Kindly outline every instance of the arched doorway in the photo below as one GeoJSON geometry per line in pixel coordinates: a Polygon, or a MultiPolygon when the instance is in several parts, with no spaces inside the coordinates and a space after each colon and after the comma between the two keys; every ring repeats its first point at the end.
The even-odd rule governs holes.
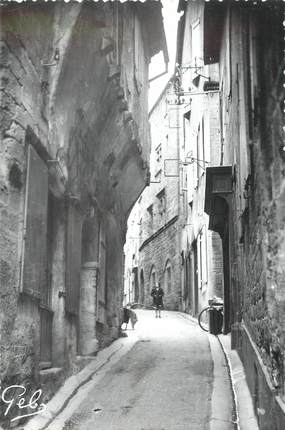
{"type": "Polygon", "coordinates": [[[172,269],[170,260],[167,260],[165,265],[164,274],[164,289],[166,293],[168,295],[172,293],[172,269]]]}
{"type": "Polygon", "coordinates": [[[136,267],[135,266],[132,270],[132,281],[133,299],[135,303],[139,302],[139,290],[138,273],[138,268],[136,267]]]}
{"type": "Polygon", "coordinates": [[[224,312],[223,333],[225,334],[229,332],[234,319],[233,318],[232,299],[231,295],[232,291],[231,278],[230,251],[230,245],[232,241],[233,231],[233,225],[229,222],[232,218],[232,199],[233,185],[232,166],[220,166],[218,167],[208,167],[206,173],[205,207],[204,210],[209,216],[209,229],[216,232],[220,235],[222,241],[223,257],[223,280],[224,286],[223,290],[224,300],[224,312]]]}
{"type": "Polygon", "coordinates": [[[156,274],[155,267],[154,264],[151,268],[150,274],[149,276],[149,280],[148,291],[150,295],[151,289],[155,287],[156,281],[156,274]]]}

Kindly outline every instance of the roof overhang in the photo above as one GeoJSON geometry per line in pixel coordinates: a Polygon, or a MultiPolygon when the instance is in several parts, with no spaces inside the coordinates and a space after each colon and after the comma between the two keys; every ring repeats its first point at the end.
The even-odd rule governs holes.
{"type": "Polygon", "coordinates": [[[232,190],[233,186],[232,166],[219,166],[217,167],[210,167],[206,168],[206,178],[205,201],[204,211],[209,215],[209,229],[217,232],[222,236],[223,236],[227,223],[229,210],[231,203],[232,190]]]}
{"type": "Polygon", "coordinates": [[[187,4],[187,0],[179,0],[177,10],[178,14],[180,12],[184,12],[186,8],[187,4]]]}
{"type": "Polygon", "coordinates": [[[225,17],[226,9],[226,5],[222,2],[212,1],[205,3],[204,16],[204,63],[205,65],[219,62],[221,42],[223,33],[225,17]]]}
{"type": "Polygon", "coordinates": [[[162,5],[160,1],[153,1],[149,0],[151,1],[139,2],[136,3],[136,7],[139,12],[143,18],[145,29],[144,34],[149,51],[150,58],[162,51],[163,53],[165,63],[169,63],[169,58],[166,39],[164,28],[162,12],[162,5]]]}

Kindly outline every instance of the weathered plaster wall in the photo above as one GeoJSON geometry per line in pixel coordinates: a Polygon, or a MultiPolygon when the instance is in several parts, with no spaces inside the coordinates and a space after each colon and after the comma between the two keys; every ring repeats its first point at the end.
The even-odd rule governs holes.
{"type": "MultiPolygon", "coordinates": [[[[1,145],[0,184],[1,248],[1,346],[0,378],[3,384],[23,381],[32,387],[33,382],[48,381],[47,371],[39,372],[40,313],[39,302],[20,292],[24,212],[24,203],[26,191],[27,157],[28,145],[32,145],[47,165],[47,159],[56,161],[63,178],[49,177],[53,181],[62,183],[55,198],[52,213],[53,227],[49,253],[52,284],[50,304],[53,314],[52,365],[59,368],[63,367],[67,373],[78,370],[77,355],[82,352],[78,346],[78,320],[65,312],[67,213],[68,201],[77,201],[80,228],[91,210],[96,211],[96,224],[105,221],[107,234],[106,268],[106,299],[101,344],[112,341],[118,333],[118,310],[121,299],[122,278],[122,252],[126,226],[126,218],[130,208],[145,185],[148,170],[149,140],[147,109],[147,92],[148,64],[152,55],[164,47],[162,39],[156,39],[155,46],[145,42],[151,37],[146,28],[149,5],[157,25],[153,30],[163,32],[160,5],[147,3],[141,8],[131,4],[63,3],[51,3],[8,4],[1,8],[1,145]],[[133,62],[139,48],[140,64],[133,62]],[[134,39],[136,24],[141,30],[134,39]],[[135,65],[140,81],[135,75],[135,65]]],[[[97,247],[100,240],[97,233],[97,247]]]]}
{"type": "Polygon", "coordinates": [[[208,299],[214,295],[221,295],[222,275],[221,266],[221,243],[218,244],[212,232],[208,231],[209,220],[208,215],[204,212],[206,167],[219,165],[221,161],[222,142],[220,128],[220,109],[219,94],[216,87],[211,88],[212,92],[208,94],[205,91],[204,85],[208,83],[210,85],[219,81],[219,68],[217,63],[205,65],[203,60],[204,54],[203,48],[204,38],[204,1],[196,1],[180,6],[186,11],[180,21],[181,32],[180,37],[181,52],[178,56],[181,68],[181,86],[185,93],[185,99],[191,103],[186,104],[185,111],[189,110],[186,121],[181,115],[180,125],[184,127],[185,145],[181,152],[181,159],[187,157],[188,165],[183,167],[187,178],[186,206],[184,210],[186,219],[185,223],[181,226],[182,232],[181,247],[189,259],[189,265],[184,267],[185,277],[185,289],[188,289],[192,299],[189,309],[191,313],[196,313],[208,305],[208,299]],[[197,274],[197,285],[195,289],[195,278],[193,273],[197,274]],[[194,256],[197,248],[197,258],[194,256]],[[214,255],[217,250],[220,255],[214,255]],[[195,268],[194,260],[197,264],[195,268]]]}
{"type": "Polygon", "coordinates": [[[282,123],[282,72],[281,35],[282,29],[280,5],[269,5],[258,10],[236,7],[231,10],[232,74],[222,65],[228,62],[225,35],[222,43],[221,60],[222,80],[231,93],[223,93],[223,101],[226,108],[224,116],[225,164],[231,164],[235,167],[232,229],[233,233],[232,254],[231,260],[233,287],[232,297],[235,314],[233,319],[238,322],[242,318],[247,329],[241,334],[239,349],[244,361],[251,390],[255,398],[255,407],[259,420],[260,428],[265,429],[272,424],[281,429],[283,424],[277,423],[280,417],[280,409],[272,399],[274,389],[284,398],[284,272],[281,262],[284,256],[284,156],[281,127],[282,123]],[[254,65],[250,73],[255,74],[256,84],[254,105],[250,108],[248,71],[250,67],[246,58],[246,28],[248,21],[252,34],[256,34],[256,44],[252,59],[254,65]],[[263,367],[258,360],[258,356],[263,360],[263,367]],[[264,410],[264,414],[259,414],[260,408],[264,410]]]}
{"type": "MultiPolygon", "coordinates": [[[[47,145],[47,126],[41,114],[42,102],[42,93],[39,61],[34,60],[41,55],[41,49],[45,50],[51,36],[48,29],[44,30],[35,16],[40,11],[36,6],[34,14],[25,13],[22,8],[18,8],[14,6],[1,11],[1,106],[1,191],[0,195],[1,241],[1,298],[0,302],[1,310],[1,380],[3,385],[18,384],[24,383],[29,393],[33,388],[34,381],[38,376],[38,368],[39,357],[35,351],[39,350],[39,312],[37,302],[19,295],[22,249],[26,162],[26,128],[28,124],[36,129],[42,141],[47,145]],[[41,40],[45,41],[41,46],[41,40]]],[[[48,13],[47,20],[51,19],[48,13]]]]}

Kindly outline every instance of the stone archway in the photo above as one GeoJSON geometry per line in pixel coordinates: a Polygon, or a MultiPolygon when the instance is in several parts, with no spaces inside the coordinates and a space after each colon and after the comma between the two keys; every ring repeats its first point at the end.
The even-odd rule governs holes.
{"type": "Polygon", "coordinates": [[[219,166],[206,169],[205,212],[209,215],[209,229],[216,232],[220,235],[222,241],[223,257],[223,277],[224,285],[223,289],[224,303],[224,310],[223,333],[226,334],[231,330],[231,324],[233,323],[232,308],[232,302],[231,295],[232,291],[231,278],[231,268],[230,264],[231,258],[230,253],[230,249],[232,241],[232,229],[229,221],[232,219],[232,188],[233,184],[232,171],[232,166],[219,166]]]}

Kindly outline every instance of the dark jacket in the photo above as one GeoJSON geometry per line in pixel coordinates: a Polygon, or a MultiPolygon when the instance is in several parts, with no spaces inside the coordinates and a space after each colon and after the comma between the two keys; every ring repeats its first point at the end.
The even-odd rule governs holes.
{"type": "Polygon", "coordinates": [[[151,296],[153,297],[153,305],[156,306],[163,306],[163,300],[164,292],[162,288],[161,287],[157,288],[159,289],[153,288],[151,292],[151,296]]]}

